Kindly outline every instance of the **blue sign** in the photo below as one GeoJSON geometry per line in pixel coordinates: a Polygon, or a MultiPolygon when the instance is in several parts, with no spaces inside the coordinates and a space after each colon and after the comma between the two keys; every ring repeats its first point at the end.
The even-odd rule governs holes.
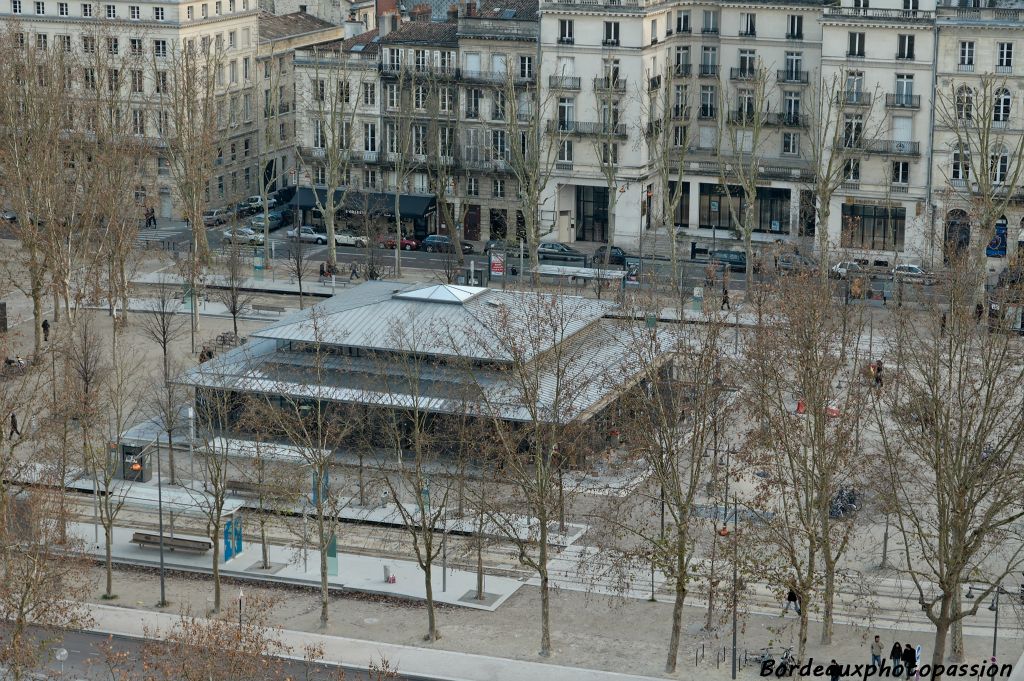
{"type": "Polygon", "coordinates": [[[992,239],[986,247],[986,257],[1006,257],[1007,253],[1007,227],[1006,223],[1002,221],[995,226],[995,233],[992,239]]]}
{"type": "Polygon", "coordinates": [[[228,519],[225,523],[223,532],[224,554],[224,561],[230,560],[234,555],[233,535],[232,520],[228,519]]]}
{"type": "Polygon", "coordinates": [[[240,517],[235,519],[233,523],[234,537],[234,554],[237,555],[241,553],[243,549],[242,532],[242,520],[240,517]]]}

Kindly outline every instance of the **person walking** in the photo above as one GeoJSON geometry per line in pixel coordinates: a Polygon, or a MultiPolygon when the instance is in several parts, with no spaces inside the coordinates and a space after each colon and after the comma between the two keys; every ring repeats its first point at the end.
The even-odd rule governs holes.
{"type": "Polygon", "coordinates": [[[839,681],[842,675],[842,668],[834,658],[833,658],[828,666],[825,670],[829,677],[830,681],[839,681]]]}
{"type": "Polygon", "coordinates": [[[883,362],[879,359],[876,363],[874,375],[874,379],[875,387],[879,388],[883,388],[883,362]]]}
{"type": "Polygon", "coordinates": [[[882,664],[882,658],[883,646],[880,640],[880,636],[876,634],[870,648],[871,656],[871,665],[877,668],[880,668],[882,664]]]}
{"type": "Polygon", "coordinates": [[[890,661],[894,669],[901,665],[902,655],[902,645],[898,642],[894,642],[889,654],[890,661]]]}
{"type": "Polygon", "coordinates": [[[44,319],[41,325],[41,329],[43,333],[44,338],[44,342],[48,342],[49,338],[50,328],[50,324],[48,319],[44,319]]]}
{"type": "Polygon", "coordinates": [[[17,417],[15,412],[12,411],[10,415],[10,429],[8,439],[12,439],[16,435],[21,436],[21,431],[19,430],[17,417]]]}
{"type": "Polygon", "coordinates": [[[350,278],[350,282],[355,280],[359,278],[359,275],[356,263],[353,261],[351,264],[350,278]]]}
{"type": "Polygon", "coordinates": [[[917,665],[916,653],[910,643],[905,643],[901,659],[906,672],[906,676],[908,679],[912,677],[913,672],[917,665]]]}
{"type": "Polygon", "coordinates": [[[727,309],[731,311],[731,307],[729,299],[729,271],[728,268],[723,271],[722,286],[722,302],[719,310],[727,309]]]}
{"type": "Polygon", "coordinates": [[[800,603],[796,593],[791,587],[788,591],[786,599],[786,605],[781,616],[784,616],[789,610],[792,605],[794,607],[796,614],[801,615],[801,610],[800,603]]]}
{"type": "Polygon", "coordinates": [[[321,262],[319,268],[319,283],[324,283],[326,276],[326,268],[327,266],[325,262],[321,262]]]}

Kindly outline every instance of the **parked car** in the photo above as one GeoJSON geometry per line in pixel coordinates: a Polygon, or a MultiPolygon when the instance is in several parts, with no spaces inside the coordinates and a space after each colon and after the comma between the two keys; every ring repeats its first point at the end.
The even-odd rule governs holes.
{"type": "Polygon", "coordinates": [[[556,242],[543,242],[538,245],[538,260],[563,261],[576,262],[583,263],[586,259],[586,254],[565,244],[556,242]]]}
{"type": "Polygon", "coordinates": [[[226,243],[237,244],[260,245],[264,244],[264,239],[263,234],[255,231],[249,227],[241,226],[225,230],[223,234],[223,241],[226,243]]]}
{"type": "Polygon", "coordinates": [[[240,202],[233,207],[234,216],[238,219],[242,219],[254,214],[257,211],[251,205],[245,202],[240,202]]]}
{"type": "MultiPolygon", "coordinates": [[[[612,246],[608,260],[609,264],[618,265],[624,265],[627,258],[633,258],[634,256],[626,252],[618,246],[612,246]]],[[[609,246],[603,245],[596,250],[591,262],[596,266],[605,264],[605,254],[608,250],[609,246]]]]}
{"type": "MultiPolygon", "coordinates": [[[[418,241],[410,237],[403,236],[401,239],[401,250],[408,251],[417,250],[421,244],[418,241]]],[[[379,242],[378,245],[380,248],[393,249],[396,247],[395,238],[392,236],[385,239],[379,242]]]]}
{"type": "MultiPolygon", "coordinates": [[[[262,196],[256,195],[255,196],[251,196],[246,199],[245,203],[249,205],[253,211],[261,211],[263,208],[262,196]]],[[[269,208],[274,208],[277,203],[276,199],[272,197],[268,197],[267,204],[269,208]]]]}
{"type": "Polygon", "coordinates": [[[717,250],[711,252],[709,257],[712,262],[721,264],[721,269],[725,269],[726,267],[732,271],[746,272],[747,268],[747,263],[746,254],[738,251],[724,250],[717,250]]]}
{"type": "MultiPolygon", "coordinates": [[[[454,243],[450,237],[442,235],[433,234],[426,237],[421,244],[421,249],[429,253],[438,252],[454,252],[454,243]]],[[[461,241],[463,254],[474,253],[474,248],[472,243],[465,241],[461,241]]]]}
{"type": "Polygon", "coordinates": [[[306,242],[314,243],[318,245],[324,245],[327,241],[327,237],[325,233],[319,232],[312,226],[305,225],[300,227],[291,229],[287,231],[286,235],[288,239],[306,242]]]}
{"type": "Polygon", "coordinates": [[[866,274],[865,268],[858,263],[853,261],[843,261],[837,263],[830,268],[829,277],[837,279],[846,279],[852,277],[862,276],[866,274]]]}
{"type": "Polygon", "coordinates": [[[360,248],[364,248],[367,246],[368,242],[366,237],[356,234],[349,230],[339,230],[335,232],[335,241],[338,246],[348,246],[360,248]]]}
{"type": "Polygon", "coordinates": [[[795,253],[781,253],[778,258],[778,265],[779,273],[783,275],[798,274],[805,274],[812,275],[819,272],[819,265],[813,258],[795,253]]]}
{"type": "Polygon", "coordinates": [[[231,209],[220,208],[218,209],[211,209],[203,212],[202,218],[204,226],[211,227],[226,223],[230,217],[231,209]]]}
{"type": "Polygon", "coordinates": [[[11,210],[7,210],[0,213],[0,219],[7,222],[12,223],[17,223],[17,214],[11,210]]]}
{"type": "Polygon", "coordinates": [[[264,220],[266,218],[269,225],[269,230],[272,231],[278,229],[282,226],[282,221],[280,213],[273,211],[265,215],[261,212],[251,218],[250,223],[252,229],[263,232],[264,220]]]}
{"type": "Polygon", "coordinates": [[[529,253],[529,244],[524,240],[508,240],[500,239],[491,239],[486,242],[483,249],[483,253],[488,254],[492,251],[504,251],[510,254],[518,254],[521,247],[524,253],[529,253]]]}
{"type": "Polygon", "coordinates": [[[891,272],[894,278],[908,282],[919,283],[926,285],[930,285],[934,283],[932,275],[916,265],[908,264],[901,264],[893,268],[891,272]]]}

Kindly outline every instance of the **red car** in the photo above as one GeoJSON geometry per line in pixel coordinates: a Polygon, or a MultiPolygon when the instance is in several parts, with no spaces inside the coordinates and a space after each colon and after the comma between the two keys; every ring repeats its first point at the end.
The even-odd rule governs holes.
{"type": "MultiPolygon", "coordinates": [[[[401,248],[406,251],[417,250],[419,247],[419,242],[414,239],[406,237],[401,238],[401,248]]],[[[389,237],[378,244],[380,248],[395,249],[395,241],[394,237],[389,237]]]]}

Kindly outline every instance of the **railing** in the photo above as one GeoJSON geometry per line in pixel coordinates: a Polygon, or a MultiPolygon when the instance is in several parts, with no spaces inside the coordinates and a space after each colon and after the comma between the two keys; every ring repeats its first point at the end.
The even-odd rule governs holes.
{"type": "Polygon", "coordinates": [[[933,20],[936,14],[932,11],[909,9],[858,8],[854,7],[825,7],[824,12],[824,17],[834,19],[853,18],[862,20],[867,19],[911,21],[916,22],[927,22],[933,20]]]}
{"type": "Polygon", "coordinates": [[[691,108],[687,106],[679,105],[674,105],[672,108],[672,118],[677,119],[689,119],[691,112],[691,108]]]}
{"type": "Polygon", "coordinates": [[[619,46],[620,43],[619,39],[606,39],[608,38],[602,40],[602,46],[608,47],[612,47],[619,46]]]}
{"type": "Polygon", "coordinates": [[[588,10],[605,8],[614,11],[633,11],[649,5],[659,4],[661,0],[544,0],[545,5],[565,6],[586,8],[588,10]]]}
{"type": "Polygon", "coordinates": [[[691,73],[691,64],[687,63],[681,64],[675,64],[674,68],[674,72],[676,76],[681,76],[688,77],[691,73]]]}
{"type": "Polygon", "coordinates": [[[378,62],[378,69],[384,76],[396,76],[404,71],[415,76],[424,76],[431,75],[449,78],[458,78],[460,74],[460,70],[454,66],[447,66],[428,64],[413,64],[415,65],[378,62]]]}
{"type": "Polygon", "coordinates": [[[809,81],[809,72],[796,69],[784,69],[777,71],[777,79],[779,82],[794,83],[800,83],[807,84],[809,81]]]}
{"type": "Polygon", "coordinates": [[[966,72],[973,73],[975,69],[974,63],[969,64],[963,63],[959,63],[956,69],[960,72],[966,72]]]}
{"type": "Polygon", "coordinates": [[[804,35],[802,32],[798,33],[793,33],[787,32],[785,36],[786,40],[804,40],[804,35]]]}
{"type": "Polygon", "coordinates": [[[1012,65],[995,65],[995,73],[1000,74],[1012,74],[1012,65]]]}
{"type": "Polygon", "coordinates": [[[573,162],[569,161],[556,161],[555,166],[556,170],[563,171],[573,171],[573,162]]]}
{"type": "Polygon", "coordinates": [[[692,30],[690,26],[688,25],[683,27],[677,27],[674,31],[678,34],[691,34],[692,30]]]}
{"type": "Polygon", "coordinates": [[[596,77],[593,81],[593,86],[595,90],[610,90],[624,92],[626,89],[626,79],[622,78],[610,78],[596,77]]]}
{"type": "Polygon", "coordinates": [[[549,78],[549,87],[553,88],[564,89],[579,90],[581,86],[581,78],[577,76],[550,75],[549,78]]]}
{"type": "Polygon", "coordinates": [[[848,50],[846,53],[846,58],[857,59],[864,59],[866,54],[862,51],[858,52],[853,52],[848,50]]]}
{"type": "Polygon", "coordinates": [[[894,183],[890,185],[890,189],[891,193],[908,193],[910,187],[906,184],[900,184],[894,183]]]}
{"type": "Polygon", "coordinates": [[[886,140],[867,140],[862,143],[861,147],[868,153],[875,153],[889,155],[919,155],[920,142],[914,141],[886,140]]]}
{"type": "Polygon", "coordinates": [[[369,163],[377,163],[379,156],[379,152],[375,151],[362,151],[361,156],[363,161],[369,163]]]}
{"type": "Polygon", "coordinates": [[[462,70],[461,75],[463,80],[471,82],[480,82],[492,84],[503,84],[511,81],[515,84],[526,84],[534,82],[534,75],[523,76],[512,72],[482,71],[478,70],[462,70]]]}
{"type": "Polygon", "coordinates": [[[701,33],[707,35],[719,35],[719,27],[702,27],[701,33]]]}
{"type": "Polygon", "coordinates": [[[600,122],[576,121],[565,121],[549,120],[547,123],[547,133],[564,133],[582,135],[607,135],[623,137],[627,136],[626,125],[621,123],[615,124],[600,122]]]}
{"type": "Polygon", "coordinates": [[[730,68],[730,79],[737,81],[753,80],[757,74],[757,70],[750,68],[730,68]]]}
{"type": "Polygon", "coordinates": [[[699,64],[699,77],[717,77],[719,73],[719,65],[715,64],[699,64]]]}
{"type": "Polygon", "coordinates": [[[465,109],[465,119],[480,119],[480,114],[479,109],[465,109]]]}
{"type": "Polygon", "coordinates": [[[756,30],[751,30],[747,31],[745,30],[741,30],[737,33],[739,37],[756,37],[756,30]]]}
{"type": "Polygon", "coordinates": [[[921,95],[917,95],[900,93],[891,94],[886,94],[886,106],[890,108],[920,108],[921,95]]]}
{"type": "Polygon", "coordinates": [[[698,117],[702,119],[712,119],[716,117],[717,113],[717,108],[714,106],[702,105],[699,109],[698,113],[698,117]]]}
{"type": "Polygon", "coordinates": [[[870,106],[872,101],[872,97],[871,93],[859,91],[841,91],[836,94],[836,100],[839,105],[846,106],[870,106]]]}
{"type": "Polygon", "coordinates": [[[558,38],[558,44],[570,45],[574,45],[574,38],[572,37],[562,36],[558,38]]]}

